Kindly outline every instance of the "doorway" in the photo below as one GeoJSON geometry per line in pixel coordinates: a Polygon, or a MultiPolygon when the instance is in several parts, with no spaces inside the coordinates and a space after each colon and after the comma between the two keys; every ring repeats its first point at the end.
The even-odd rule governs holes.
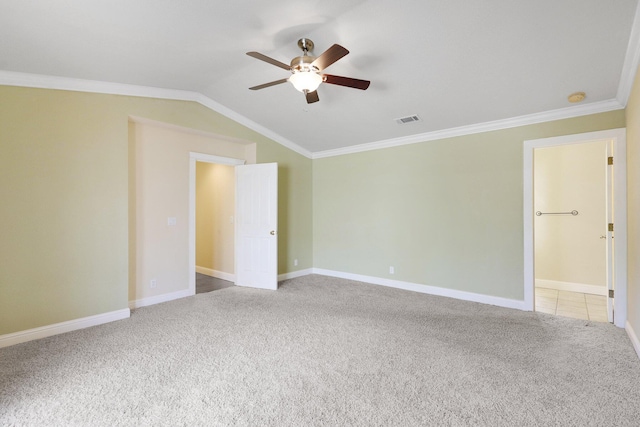
{"type": "MultiPolygon", "coordinates": [[[[525,308],[535,310],[536,290],[550,298],[549,293],[556,292],[556,304],[560,304],[560,293],[566,300],[563,308],[577,306],[582,298],[587,316],[589,300],[594,311],[594,320],[602,320],[602,312],[596,315],[597,298],[605,297],[604,303],[609,304],[615,326],[624,327],[626,320],[626,157],[625,129],[613,130],[526,141],[524,145],[524,258],[525,281],[525,308]],[[606,174],[606,150],[608,146],[614,153],[615,168],[610,176],[615,184],[609,191],[614,198],[607,217],[604,196],[601,201],[598,213],[594,207],[577,208],[575,204],[586,206],[583,201],[578,201],[575,194],[560,191],[544,193],[545,188],[536,189],[536,185],[548,188],[561,187],[558,182],[546,182],[544,177],[536,177],[536,162],[556,158],[555,163],[560,164],[564,160],[556,160],[565,156],[564,164],[568,165],[581,147],[602,152],[602,177],[606,174]],[[596,222],[597,231],[584,232],[577,226],[596,222]],[[615,225],[615,239],[612,231],[607,231],[607,222],[615,225]],[[605,283],[611,288],[615,285],[615,292],[610,294],[605,283]],[[551,291],[539,291],[544,285],[551,291]]],[[[574,164],[576,174],[581,174],[580,164],[574,164]]],[[[590,193],[588,189],[578,189],[574,193],[590,193]]],[[[602,188],[603,195],[608,191],[602,188]]],[[[552,180],[557,178],[550,174],[552,180]]]]}
{"type": "Polygon", "coordinates": [[[235,185],[235,175],[234,166],[210,162],[196,161],[196,293],[204,293],[233,286],[235,279],[234,269],[235,235],[234,227],[235,185]]]}
{"type": "Polygon", "coordinates": [[[277,204],[278,197],[277,188],[277,163],[245,165],[245,160],[189,152],[189,225],[188,238],[189,254],[188,258],[189,272],[189,284],[188,291],[191,296],[196,293],[196,163],[203,162],[233,166],[235,181],[234,238],[234,285],[277,290],[277,219],[278,215],[277,204]]]}
{"type": "Polygon", "coordinates": [[[612,312],[607,308],[608,272],[610,268],[608,261],[610,237],[606,231],[612,195],[608,190],[608,169],[613,167],[607,160],[612,149],[611,139],[587,142],[534,149],[534,240],[535,310],[544,313],[586,320],[603,322],[612,321],[612,312]]]}
{"type": "Polygon", "coordinates": [[[192,294],[196,294],[198,277],[202,289],[216,289],[229,286],[227,282],[235,282],[235,247],[235,174],[234,167],[246,163],[241,159],[230,158],[190,152],[189,182],[189,289],[192,294]],[[198,224],[202,233],[198,239],[198,224]],[[203,221],[203,216],[210,217],[203,221]],[[203,201],[211,202],[203,205],[203,201]],[[198,216],[202,220],[198,223],[198,216]],[[198,197],[199,190],[202,194],[198,197]],[[197,203],[200,198],[201,204],[197,203]]]}

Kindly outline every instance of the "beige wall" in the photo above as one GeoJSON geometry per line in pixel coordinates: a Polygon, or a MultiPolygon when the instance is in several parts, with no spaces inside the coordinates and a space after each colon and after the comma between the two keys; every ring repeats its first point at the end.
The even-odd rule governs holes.
{"type": "Polygon", "coordinates": [[[335,157],[314,160],[313,179],[313,237],[314,267],[441,287],[519,300],[523,300],[523,140],[625,127],[624,110],[606,113],[491,132],[335,157]],[[395,266],[395,275],[389,274],[389,266],[395,266]]]}
{"type": "MultiPolygon", "coordinates": [[[[187,289],[189,282],[189,215],[189,153],[192,152],[245,160],[252,163],[255,156],[255,144],[243,144],[159,126],[132,122],[134,139],[129,143],[135,145],[136,158],[135,162],[135,197],[136,203],[135,242],[130,242],[135,248],[135,254],[130,257],[130,265],[135,264],[135,279],[130,282],[129,300],[136,300],[187,289]],[[176,219],[176,226],[168,226],[169,217],[176,219]],[[150,280],[156,280],[156,288],[150,288],[150,280]]],[[[133,231],[129,235],[133,239],[133,231]]],[[[134,191],[132,185],[129,191],[134,191]]]]}
{"type": "MultiPolygon", "coordinates": [[[[0,260],[0,335],[127,308],[129,298],[129,276],[137,273],[129,271],[129,219],[136,200],[129,191],[129,169],[135,170],[135,152],[130,146],[129,116],[136,116],[257,143],[257,163],[276,161],[285,172],[279,194],[279,203],[288,220],[280,218],[279,257],[280,274],[294,270],[290,253],[302,254],[298,268],[311,268],[311,160],[304,157],[235,122],[196,103],[191,102],[41,89],[0,86],[0,260]]],[[[162,212],[164,224],[169,212],[162,212]]]]}
{"type": "Polygon", "coordinates": [[[535,280],[546,280],[576,284],[585,284],[606,288],[606,240],[599,237],[606,234],[606,166],[607,148],[605,140],[594,142],[545,148],[539,148],[534,151],[534,211],[549,212],[568,212],[574,210],[579,212],[578,216],[566,215],[550,215],[534,216],[535,226],[535,280]]]}
{"type": "Polygon", "coordinates": [[[640,73],[637,73],[626,111],[627,129],[627,175],[628,197],[627,201],[628,217],[628,321],[634,330],[636,335],[640,337],[640,73]]]}
{"type": "Polygon", "coordinates": [[[232,166],[210,163],[196,162],[196,265],[207,269],[232,275],[234,274],[234,247],[235,185],[235,172],[232,166]]]}

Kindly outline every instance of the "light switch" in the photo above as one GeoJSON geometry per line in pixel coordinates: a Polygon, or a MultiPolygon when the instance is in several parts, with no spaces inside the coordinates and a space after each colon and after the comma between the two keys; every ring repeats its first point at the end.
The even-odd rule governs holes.
{"type": "Polygon", "coordinates": [[[168,217],[167,221],[167,225],[170,226],[176,226],[177,222],[177,221],[176,217],[168,217]]]}

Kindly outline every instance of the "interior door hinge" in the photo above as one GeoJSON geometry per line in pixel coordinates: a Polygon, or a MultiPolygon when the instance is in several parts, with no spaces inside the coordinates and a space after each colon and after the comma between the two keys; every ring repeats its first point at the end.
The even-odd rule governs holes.
{"type": "Polygon", "coordinates": [[[614,298],[614,291],[615,290],[611,289],[608,292],[608,297],[610,298],[614,298]]]}
{"type": "Polygon", "coordinates": [[[608,158],[608,165],[613,165],[613,157],[611,156],[609,157],[608,158]]]}
{"type": "Polygon", "coordinates": [[[608,231],[613,232],[614,230],[614,225],[613,223],[609,223],[608,226],[608,231]]]}

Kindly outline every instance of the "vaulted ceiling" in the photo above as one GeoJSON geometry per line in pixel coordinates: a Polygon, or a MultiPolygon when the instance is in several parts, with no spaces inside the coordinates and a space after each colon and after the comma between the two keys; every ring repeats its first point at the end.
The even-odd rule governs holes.
{"type": "Polygon", "coordinates": [[[30,74],[176,90],[198,95],[216,109],[307,155],[346,151],[357,146],[374,146],[492,127],[578,115],[624,107],[637,62],[637,36],[634,23],[639,0],[353,0],[331,1],[307,0],[234,0],[113,0],[109,1],[63,0],[32,1],[2,0],[0,8],[0,84],[15,84],[30,74]],[[304,36],[314,41],[316,56],[337,42],[351,52],[327,69],[328,73],[372,81],[366,92],[323,83],[318,90],[320,102],[307,104],[303,95],[287,83],[254,92],[248,87],[288,77],[288,71],[245,55],[254,50],[286,63],[301,53],[296,41],[304,36]],[[566,97],[577,90],[588,94],[581,104],[570,104],[566,97]],[[420,121],[399,126],[394,119],[418,114],[420,121]]]}

